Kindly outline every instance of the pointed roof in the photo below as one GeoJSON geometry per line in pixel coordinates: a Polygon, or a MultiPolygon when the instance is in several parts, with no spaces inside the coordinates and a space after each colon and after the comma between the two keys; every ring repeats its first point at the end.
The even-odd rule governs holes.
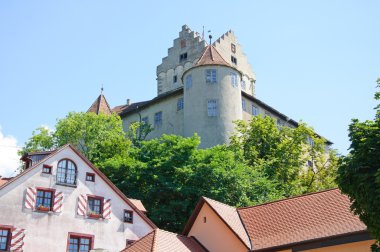
{"type": "Polygon", "coordinates": [[[197,66],[210,65],[219,65],[231,67],[232,66],[228,63],[226,61],[221,55],[216,48],[212,45],[208,45],[203,52],[201,56],[198,60],[194,66],[197,67],[197,66]]]}
{"type": "Polygon", "coordinates": [[[102,94],[100,94],[98,98],[95,100],[91,106],[87,111],[88,112],[86,113],[91,112],[98,114],[102,113],[106,115],[108,115],[112,114],[111,109],[104,95],[102,94]]]}
{"type": "Polygon", "coordinates": [[[126,247],[122,252],[206,252],[207,250],[197,241],[193,238],[184,236],[174,233],[163,230],[157,228],[143,237],[137,241],[126,247]]]}

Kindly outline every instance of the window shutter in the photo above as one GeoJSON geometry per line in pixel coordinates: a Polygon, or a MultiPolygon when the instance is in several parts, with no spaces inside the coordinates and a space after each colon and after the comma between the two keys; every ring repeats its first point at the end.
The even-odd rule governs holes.
{"type": "Polygon", "coordinates": [[[53,207],[53,212],[60,213],[62,211],[63,201],[63,193],[60,191],[55,191],[53,207]]]}
{"type": "Polygon", "coordinates": [[[104,199],[103,204],[103,218],[106,219],[111,219],[111,199],[104,199]]]}
{"type": "Polygon", "coordinates": [[[29,209],[34,210],[36,201],[36,189],[32,187],[28,187],[26,191],[25,202],[25,208],[29,209]]]}
{"type": "Polygon", "coordinates": [[[24,243],[23,240],[25,236],[25,229],[22,229],[16,228],[12,231],[12,235],[11,242],[10,251],[15,252],[21,252],[23,251],[23,247],[24,243]]]}
{"type": "Polygon", "coordinates": [[[77,214],[79,215],[86,216],[87,202],[87,196],[83,194],[80,194],[79,198],[78,199],[78,203],[77,214]]]}

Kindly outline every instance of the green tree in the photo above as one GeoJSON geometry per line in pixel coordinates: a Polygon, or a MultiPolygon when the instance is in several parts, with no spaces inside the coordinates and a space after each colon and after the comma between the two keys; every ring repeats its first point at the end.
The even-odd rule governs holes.
{"type": "MultiPolygon", "coordinates": [[[[349,154],[342,160],[339,168],[337,181],[342,192],[348,195],[351,201],[353,210],[367,226],[372,235],[378,241],[373,246],[373,251],[380,251],[380,165],[380,103],[376,108],[376,115],[374,119],[361,122],[357,119],[353,119],[349,127],[349,137],[351,142],[349,154]]],[[[375,99],[380,101],[380,92],[376,92],[375,99]]],[[[380,79],[377,80],[378,87],[380,87],[380,79]]]]}
{"type": "Polygon", "coordinates": [[[90,113],[69,113],[65,118],[58,120],[55,126],[56,130],[54,132],[50,132],[43,128],[39,128],[39,134],[33,132],[33,136],[27,141],[21,152],[24,153],[34,151],[40,151],[48,149],[60,147],[68,143],[72,144],[79,150],[94,164],[98,165],[115,156],[125,156],[129,153],[131,145],[131,141],[126,138],[122,126],[122,122],[119,116],[115,114],[109,115],[90,113]]]}
{"type": "Polygon", "coordinates": [[[245,162],[255,170],[259,171],[266,175],[269,179],[275,181],[278,186],[278,190],[284,192],[284,197],[330,188],[335,186],[335,181],[337,162],[337,157],[335,152],[326,148],[326,140],[316,135],[306,124],[302,123],[296,128],[292,128],[278,125],[273,118],[257,116],[252,118],[251,122],[237,121],[236,123],[237,133],[231,137],[231,148],[236,152],[242,152],[245,162]]]}

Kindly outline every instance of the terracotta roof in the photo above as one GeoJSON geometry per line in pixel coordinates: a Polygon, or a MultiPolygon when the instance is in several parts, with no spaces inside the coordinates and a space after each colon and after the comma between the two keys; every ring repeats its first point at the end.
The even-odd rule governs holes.
{"type": "Polygon", "coordinates": [[[118,114],[123,111],[129,107],[129,105],[125,105],[127,104],[123,105],[120,105],[115,107],[111,109],[111,112],[113,112],[117,114],[118,114]]]}
{"type": "Polygon", "coordinates": [[[221,65],[231,67],[231,65],[225,61],[225,60],[213,45],[210,45],[206,47],[201,56],[198,60],[194,66],[213,65],[221,65]]]}
{"type": "Polygon", "coordinates": [[[10,180],[12,179],[12,177],[8,178],[6,178],[0,177],[0,186],[4,185],[6,183],[10,180]]]}
{"type": "Polygon", "coordinates": [[[89,109],[88,108],[87,113],[90,112],[92,112],[98,114],[102,113],[108,115],[112,114],[111,113],[111,110],[109,105],[105,97],[101,94],[93,103],[89,109]]]}
{"type": "Polygon", "coordinates": [[[129,198],[130,201],[141,211],[146,213],[147,211],[141,201],[141,200],[129,198]]]}
{"type": "Polygon", "coordinates": [[[206,252],[207,250],[200,245],[194,238],[180,235],[159,229],[156,229],[132,244],[125,248],[122,252],[206,252]]]}
{"type": "Polygon", "coordinates": [[[333,189],[316,193],[304,195],[296,197],[246,208],[239,208],[238,211],[251,240],[253,251],[261,249],[270,248],[289,245],[319,239],[353,233],[362,231],[366,231],[366,226],[350,210],[350,202],[347,196],[343,195],[338,189],[333,189]]]}

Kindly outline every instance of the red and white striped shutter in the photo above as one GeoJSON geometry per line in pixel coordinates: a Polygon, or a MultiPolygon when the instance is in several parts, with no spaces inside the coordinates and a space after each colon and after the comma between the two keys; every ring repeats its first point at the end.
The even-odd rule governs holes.
{"type": "Polygon", "coordinates": [[[111,199],[104,199],[103,204],[103,218],[106,219],[111,219],[111,199]]]}
{"type": "Polygon", "coordinates": [[[12,231],[12,235],[11,242],[10,251],[15,252],[22,252],[23,250],[24,241],[23,240],[25,236],[25,229],[22,229],[16,228],[12,231]]]}
{"type": "Polygon", "coordinates": [[[78,199],[78,205],[77,214],[79,215],[86,216],[87,202],[87,196],[83,194],[80,194],[79,198],[78,199]]]}
{"type": "Polygon", "coordinates": [[[54,200],[53,208],[53,212],[60,213],[62,211],[63,201],[63,193],[60,191],[55,191],[54,200]]]}
{"type": "Polygon", "coordinates": [[[31,209],[34,210],[36,202],[36,189],[32,187],[28,187],[26,191],[25,202],[25,208],[31,209]]]}

